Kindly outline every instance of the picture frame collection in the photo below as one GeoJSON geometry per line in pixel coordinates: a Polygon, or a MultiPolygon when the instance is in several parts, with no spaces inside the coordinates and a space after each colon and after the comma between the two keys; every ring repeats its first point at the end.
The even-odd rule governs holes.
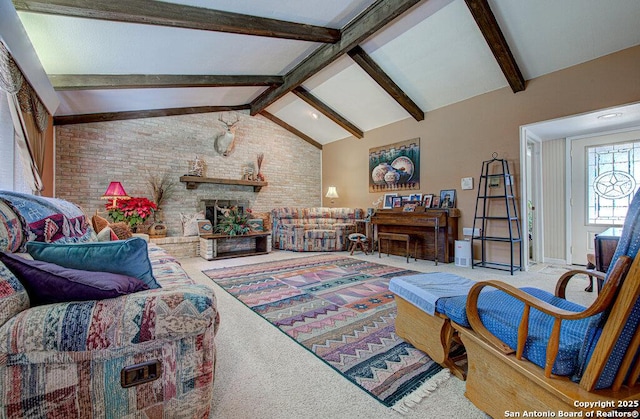
{"type": "Polygon", "coordinates": [[[423,194],[417,193],[404,196],[401,196],[396,193],[385,193],[383,201],[383,209],[401,209],[406,212],[411,212],[416,211],[417,207],[421,207],[425,209],[432,208],[456,208],[456,189],[444,189],[446,190],[441,190],[439,195],[431,194],[423,194]]]}

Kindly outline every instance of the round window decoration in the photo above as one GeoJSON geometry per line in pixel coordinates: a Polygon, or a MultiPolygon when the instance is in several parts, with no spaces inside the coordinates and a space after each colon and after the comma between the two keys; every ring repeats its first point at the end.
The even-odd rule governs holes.
{"type": "Polygon", "coordinates": [[[600,196],[607,199],[618,199],[630,195],[635,191],[636,185],[635,179],[629,173],[618,171],[610,171],[601,174],[595,179],[593,187],[595,192],[600,196]]]}

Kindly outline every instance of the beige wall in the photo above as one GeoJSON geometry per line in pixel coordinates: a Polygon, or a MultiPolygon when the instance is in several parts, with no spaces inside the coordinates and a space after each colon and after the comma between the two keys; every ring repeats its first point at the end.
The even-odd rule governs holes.
{"type": "Polygon", "coordinates": [[[508,87],[427,113],[423,122],[407,119],[366,133],[363,139],[349,138],[326,145],[323,150],[323,191],[330,185],[336,186],[340,195],[339,206],[367,207],[382,194],[368,192],[368,150],[372,148],[417,137],[421,137],[421,193],[438,193],[442,189],[456,188],[458,195],[458,207],[463,211],[459,229],[472,226],[476,195],[476,190],[461,191],[460,178],[472,176],[476,188],[483,161],[490,159],[493,152],[510,162],[511,173],[517,176],[516,186],[519,186],[519,128],[523,125],[618,105],[640,101],[640,78],[637,73],[640,66],[640,47],[635,47],[529,81],[526,90],[515,95],[508,87]]]}

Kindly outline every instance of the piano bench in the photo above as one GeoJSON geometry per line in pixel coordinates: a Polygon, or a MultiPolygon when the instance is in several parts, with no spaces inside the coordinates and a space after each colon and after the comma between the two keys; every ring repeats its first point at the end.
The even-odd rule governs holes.
{"type": "MultiPolygon", "coordinates": [[[[410,243],[411,239],[409,234],[396,233],[378,232],[378,246],[379,259],[381,256],[382,251],[381,244],[381,240],[387,240],[387,254],[389,257],[389,245],[391,240],[400,241],[404,241],[406,244],[406,253],[407,263],[409,263],[410,253],[410,243]]],[[[417,240],[414,240],[414,260],[417,260],[417,240]]]]}

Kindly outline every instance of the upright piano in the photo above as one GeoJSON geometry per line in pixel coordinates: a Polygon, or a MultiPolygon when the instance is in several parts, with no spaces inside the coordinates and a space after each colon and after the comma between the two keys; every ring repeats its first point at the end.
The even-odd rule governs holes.
{"type": "MultiPolygon", "coordinates": [[[[414,244],[417,240],[417,259],[435,260],[435,236],[435,219],[438,219],[438,261],[446,263],[454,262],[455,241],[458,237],[458,220],[461,212],[456,208],[448,209],[429,209],[413,212],[404,212],[400,210],[377,210],[371,218],[371,222],[375,228],[374,236],[381,232],[410,234],[411,240],[410,251],[414,252],[414,244]]],[[[399,242],[390,242],[389,253],[404,256],[406,251],[406,246],[399,242]]],[[[385,242],[384,249],[388,248],[385,242]]]]}

